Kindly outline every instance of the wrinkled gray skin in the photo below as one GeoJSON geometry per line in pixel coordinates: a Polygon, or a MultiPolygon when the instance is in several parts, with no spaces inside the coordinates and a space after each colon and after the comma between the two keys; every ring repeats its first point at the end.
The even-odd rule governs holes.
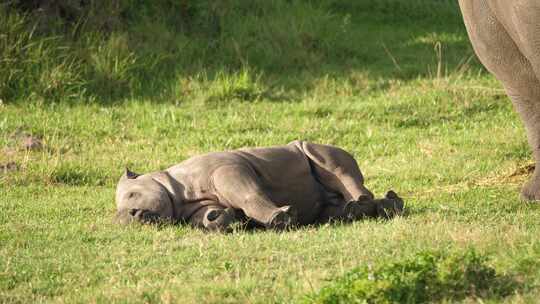
{"type": "Polygon", "coordinates": [[[227,230],[232,223],[240,219],[246,219],[268,228],[282,229],[295,224],[301,225],[327,222],[333,220],[353,220],[369,216],[390,217],[403,211],[403,201],[393,191],[389,191],[384,199],[375,200],[372,193],[363,185],[363,177],[356,162],[350,154],[340,148],[298,141],[283,146],[243,149],[227,152],[219,152],[196,156],[163,171],[141,175],[126,170],[118,183],[116,197],[118,222],[127,223],[138,221],[143,223],[164,220],[187,222],[194,226],[214,230],[227,230]]]}
{"type": "Polygon", "coordinates": [[[540,1],[536,0],[458,0],[462,12],[467,30],[474,49],[481,62],[503,85],[514,106],[524,123],[528,139],[536,164],[533,176],[524,186],[521,193],[522,198],[526,200],[540,200],[540,43],[540,1]]]}

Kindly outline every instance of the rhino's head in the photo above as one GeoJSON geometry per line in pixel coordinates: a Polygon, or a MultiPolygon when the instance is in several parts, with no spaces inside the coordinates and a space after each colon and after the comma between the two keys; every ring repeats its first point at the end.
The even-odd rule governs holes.
{"type": "Polygon", "coordinates": [[[174,201],[175,185],[170,175],[166,172],[161,172],[150,174],[140,175],[126,169],[119,181],[117,186],[116,197],[117,214],[116,219],[118,223],[127,224],[136,221],[144,223],[149,223],[161,220],[173,220],[176,218],[174,201]]]}

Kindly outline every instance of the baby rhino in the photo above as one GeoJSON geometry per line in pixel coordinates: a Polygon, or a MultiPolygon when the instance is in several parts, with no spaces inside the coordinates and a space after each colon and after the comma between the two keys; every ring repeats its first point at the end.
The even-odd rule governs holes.
{"type": "Polygon", "coordinates": [[[194,226],[214,230],[227,230],[234,221],[245,219],[267,228],[282,229],[292,225],[301,225],[323,223],[333,220],[355,220],[360,218],[381,216],[388,217],[403,212],[403,200],[390,190],[383,199],[374,199],[373,194],[364,186],[362,173],[353,157],[345,151],[336,147],[300,141],[295,141],[283,146],[241,149],[227,152],[215,152],[194,157],[163,171],[141,175],[126,170],[125,174],[120,178],[116,191],[117,219],[121,224],[138,221],[143,223],[170,220],[190,223],[194,226]]]}

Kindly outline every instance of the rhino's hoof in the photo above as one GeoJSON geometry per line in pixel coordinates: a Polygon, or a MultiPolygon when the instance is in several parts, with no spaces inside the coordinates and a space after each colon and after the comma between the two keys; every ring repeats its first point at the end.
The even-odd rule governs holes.
{"type": "Polygon", "coordinates": [[[539,203],[540,201],[540,193],[535,193],[530,191],[524,190],[522,190],[520,194],[520,198],[522,201],[534,203],[539,203]]]}
{"type": "Polygon", "coordinates": [[[378,216],[383,218],[390,219],[396,216],[402,215],[403,213],[403,203],[400,201],[385,200],[377,204],[377,212],[378,216]]]}
{"type": "Polygon", "coordinates": [[[364,202],[352,201],[348,203],[347,203],[344,208],[345,219],[348,220],[355,220],[359,219],[363,217],[369,216],[374,214],[374,206],[372,202],[364,202]]]}
{"type": "Polygon", "coordinates": [[[223,210],[210,210],[207,214],[206,216],[207,220],[211,222],[216,220],[222,214],[223,210]]]}
{"type": "Polygon", "coordinates": [[[296,222],[296,215],[293,209],[289,206],[284,206],[286,207],[279,208],[282,210],[277,211],[272,218],[268,226],[268,228],[274,229],[277,230],[284,230],[293,226],[296,222]]]}
{"type": "Polygon", "coordinates": [[[520,196],[521,200],[531,202],[540,202],[540,182],[535,179],[531,179],[524,185],[521,191],[521,195],[520,196]]]}
{"type": "Polygon", "coordinates": [[[226,232],[231,232],[231,225],[235,220],[234,211],[230,208],[226,209],[215,209],[211,210],[206,213],[206,218],[204,222],[204,225],[208,230],[226,232]]]}

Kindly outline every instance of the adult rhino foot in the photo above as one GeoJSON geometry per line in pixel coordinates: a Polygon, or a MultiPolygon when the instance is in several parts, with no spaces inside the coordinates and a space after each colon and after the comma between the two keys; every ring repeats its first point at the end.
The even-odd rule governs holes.
{"type": "Polygon", "coordinates": [[[275,212],[267,226],[269,228],[279,230],[283,230],[291,227],[296,224],[297,218],[295,210],[289,206],[285,206],[280,208],[275,212]]]}
{"type": "Polygon", "coordinates": [[[531,179],[527,182],[526,182],[521,191],[521,199],[525,201],[533,201],[540,202],[540,179],[536,173],[536,170],[535,173],[531,179]]]}

